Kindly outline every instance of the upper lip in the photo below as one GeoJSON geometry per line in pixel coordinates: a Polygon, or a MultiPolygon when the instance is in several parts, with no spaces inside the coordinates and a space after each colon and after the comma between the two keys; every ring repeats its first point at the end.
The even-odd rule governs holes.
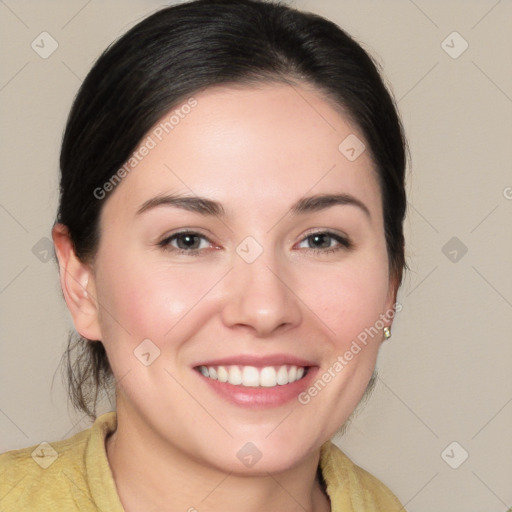
{"type": "Polygon", "coordinates": [[[261,367],[272,366],[292,365],[300,367],[307,367],[316,366],[315,362],[291,355],[284,354],[264,355],[266,356],[258,355],[241,354],[227,357],[203,361],[193,365],[194,367],[203,366],[224,366],[235,365],[261,367]]]}

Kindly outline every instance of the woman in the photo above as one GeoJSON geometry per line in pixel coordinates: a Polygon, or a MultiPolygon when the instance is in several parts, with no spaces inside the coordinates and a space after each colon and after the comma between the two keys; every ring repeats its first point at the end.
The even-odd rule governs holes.
{"type": "Polygon", "coordinates": [[[253,0],[199,0],[163,9],[139,23],[102,55],[85,80],[70,112],[61,152],[61,199],[53,234],[63,293],[79,336],[79,358],[70,364],[70,391],[75,404],[96,420],[93,426],[71,438],[2,454],[2,506],[4,510],[207,511],[238,509],[246,511],[385,511],[404,510],[396,497],[380,481],[351,462],[330,440],[370,389],[379,347],[390,335],[404,263],[403,241],[405,142],[393,102],[369,56],[348,35],[328,20],[281,5],[253,0]],[[98,389],[116,383],[116,411],[96,417],[98,389]]]}

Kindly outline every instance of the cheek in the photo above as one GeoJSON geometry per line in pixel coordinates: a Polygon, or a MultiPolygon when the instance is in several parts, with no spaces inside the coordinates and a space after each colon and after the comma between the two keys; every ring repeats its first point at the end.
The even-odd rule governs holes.
{"type": "Polygon", "coordinates": [[[301,295],[307,297],[305,301],[329,329],[331,340],[337,345],[337,349],[342,349],[367,328],[374,326],[380,315],[385,310],[388,293],[388,276],[384,265],[371,264],[363,266],[354,265],[340,266],[339,270],[328,269],[324,272],[316,270],[312,275],[300,277],[304,280],[308,279],[314,286],[305,288],[301,295]]]}
{"type": "Polygon", "coordinates": [[[98,273],[98,298],[102,306],[101,325],[105,341],[130,338],[132,344],[136,345],[144,339],[149,338],[159,345],[166,339],[172,339],[172,331],[202,300],[218,279],[211,270],[195,265],[172,266],[164,264],[152,265],[142,257],[130,259],[111,258],[103,265],[98,273]]]}

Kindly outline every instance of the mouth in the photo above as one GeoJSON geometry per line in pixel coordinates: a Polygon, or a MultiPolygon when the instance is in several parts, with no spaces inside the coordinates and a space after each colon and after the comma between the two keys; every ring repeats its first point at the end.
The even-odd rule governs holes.
{"type": "Polygon", "coordinates": [[[213,365],[209,366],[201,365],[194,368],[206,378],[223,383],[228,383],[234,386],[258,388],[273,388],[294,383],[304,378],[307,374],[310,367],[308,366],[287,365],[269,366],[259,367],[247,365],[213,365]]]}
{"type": "Polygon", "coordinates": [[[192,366],[194,372],[207,388],[219,397],[239,407],[261,409],[283,406],[297,399],[298,395],[310,386],[320,368],[315,362],[297,357],[290,354],[277,354],[264,356],[258,355],[239,354],[241,355],[214,360],[198,362],[192,366]]]}

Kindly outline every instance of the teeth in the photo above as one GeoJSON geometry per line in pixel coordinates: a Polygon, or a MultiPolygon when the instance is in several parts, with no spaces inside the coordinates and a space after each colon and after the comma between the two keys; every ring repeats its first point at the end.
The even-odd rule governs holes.
{"type": "Polygon", "coordinates": [[[239,367],[237,366],[230,366],[228,374],[229,374],[228,381],[230,384],[234,385],[238,385],[242,384],[242,372],[241,372],[239,367]]]}
{"type": "Polygon", "coordinates": [[[287,366],[281,366],[278,371],[277,374],[277,384],[282,385],[288,384],[288,373],[286,367],[287,366]]]}
{"type": "Polygon", "coordinates": [[[253,366],[244,366],[232,365],[230,366],[220,366],[216,367],[212,366],[201,366],[197,368],[203,376],[222,382],[228,382],[233,385],[240,385],[248,387],[275,387],[279,385],[285,385],[301,379],[305,373],[305,368],[292,365],[284,365],[277,367],[270,366],[259,369],[253,366]]]}
{"type": "Polygon", "coordinates": [[[274,367],[264,367],[260,372],[260,385],[263,387],[272,387],[276,386],[277,378],[277,373],[274,367]]]}
{"type": "Polygon", "coordinates": [[[217,379],[217,372],[215,368],[213,367],[208,367],[208,372],[209,376],[213,379],[217,379]]]}
{"type": "Polygon", "coordinates": [[[242,384],[245,386],[259,386],[259,374],[257,368],[250,366],[244,366],[242,373],[242,384]]]}
{"type": "Polygon", "coordinates": [[[228,372],[224,366],[219,366],[217,369],[217,379],[221,382],[227,382],[229,377],[229,376],[228,372]]]}

